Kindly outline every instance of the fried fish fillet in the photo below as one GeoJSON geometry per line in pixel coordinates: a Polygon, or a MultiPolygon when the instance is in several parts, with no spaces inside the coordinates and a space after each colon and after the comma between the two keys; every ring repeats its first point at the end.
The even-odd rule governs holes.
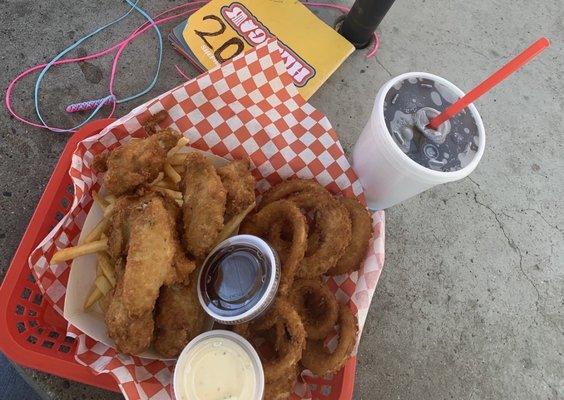
{"type": "Polygon", "coordinates": [[[255,181],[250,171],[250,161],[247,159],[235,160],[224,166],[216,169],[223,185],[227,191],[225,221],[247,209],[252,204],[255,202],[255,181]]]}
{"type": "Polygon", "coordinates": [[[218,236],[223,226],[226,203],[226,191],[211,161],[199,152],[188,153],[185,164],[185,173],[182,185],[184,194],[183,203],[184,238],[186,249],[197,258],[202,258],[210,251],[218,236]]]}
{"type": "Polygon", "coordinates": [[[181,136],[180,134],[170,129],[167,129],[156,133],[144,139],[134,139],[110,152],[96,157],[93,163],[94,168],[98,171],[107,171],[104,177],[104,182],[107,189],[110,194],[119,195],[132,192],[141,185],[146,184],[155,179],[163,168],[166,158],[168,150],[175,146],[181,136]]]}
{"type": "Polygon", "coordinates": [[[174,357],[178,355],[190,340],[201,333],[207,328],[208,318],[200,304],[197,296],[196,287],[197,283],[195,279],[191,279],[188,286],[178,284],[164,287],[161,290],[156,309],[156,332],[154,344],[155,350],[165,357],[174,357]]]}

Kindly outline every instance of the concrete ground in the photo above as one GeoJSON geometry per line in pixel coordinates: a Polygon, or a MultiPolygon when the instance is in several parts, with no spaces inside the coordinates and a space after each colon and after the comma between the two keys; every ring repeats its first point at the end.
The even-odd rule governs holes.
{"type": "Polygon", "coordinates": [[[28,383],[30,380],[26,374],[22,374],[19,366],[12,364],[12,362],[6,358],[4,354],[0,352],[0,385],[3,389],[2,398],[4,400],[19,400],[23,399],[36,400],[41,400],[41,397],[32,390],[30,390],[30,386],[28,383]]]}
{"type": "MultiPolygon", "coordinates": [[[[386,212],[386,262],[360,346],[355,399],[564,399],[564,271],[564,161],[563,128],[564,14],[562,1],[479,0],[398,0],[381,26],[382,46],[376,58],[367,61],[362,50],[352,55],[310,101],[328,115],[349,152],[368,117],[376,91],[389,77],[417,69],[445,77],[466,91],[542,34],[552,39],[552,48],[477,104],[487,130],[487,150],[479,166],[469,179],[435,188],[386,212]]],[[[36,1],[2,0],[1,12],[1,87],[6,87],[9,79],[25,67],[47,60],[54,52],[123,11],[122,1],[57,0],[36,1]]],[[[4,221],[0,228],[0,263],[3,275],[68,136],[29,128],[14,120],[4,112],[0,114],[0,207],[4,221]]],[[[58,69],[45,79],[42,104],[47,119],[59,125],[71,126],[75,118],[61,111],[68,102],[105,95],[109,68],[107,59],[58,69]]],[[[146,39],[126,52],[119,69],[117,93],[130,93],[144,86],[155,63],[154,41],[146,39]]],[[[29,370],[25,372],[46,399],[114,399],[117,395],[29,370]]],[[[181,82],[173,67],[176,62],[195,76],[195,72],[167,45],[164,66],[157,88],[145,100],[181,82]]],[[[90,53],[137,25],[140,19],[133,19],[83,47],[90,53]]],[[[14,103],[19,110],[32,116],[32,81],[27,79],[15,94],[14,103]]],[[[160,0],[140,2],[153,12],[181,3],[160,0]]],[[[142,101],[119,107],[120,116],[142,101]]],[[[172,24],[162,30],[168,34],[172,24]]]]}

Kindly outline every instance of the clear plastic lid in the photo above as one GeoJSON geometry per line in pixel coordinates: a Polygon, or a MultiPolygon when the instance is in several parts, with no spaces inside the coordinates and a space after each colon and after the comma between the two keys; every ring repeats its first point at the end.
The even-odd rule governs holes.
{"type": "Polygon", "coordinates": [[[227,239],[218,245],[210,254],[201,267],[198,279],[198,295],[201,305],[208,314],[217,321],[224,324],[236,324],[248,321],[262,314],[272,303],[277,292],[280,278],[280,264],[276,252],[264,241],[256,236],[248,235],[238,235],[227,239]]]}
{"type": "Polygon", "coordinates": [[[206,400],[225,399],[250,400],[262,400],[264,391],[264,375],[262,366],[259,356],[251,344],[245,339],[234,332],[223,330],[213,330],[201,334],[188,343],[180,355],[175,366],[173,381],[173,387],[176,400],[206,400]]]}

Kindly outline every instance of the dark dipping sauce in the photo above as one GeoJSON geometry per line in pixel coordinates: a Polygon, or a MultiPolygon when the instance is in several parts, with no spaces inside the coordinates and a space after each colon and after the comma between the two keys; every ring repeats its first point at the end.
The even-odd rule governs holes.
{"type": "MultiPolygon", "coordinates": [[[[268,293],[273,289],[270,283],[277,270],[276,265],[272,265],[272,260],[258,248],[250,244],[241,244],[237,243],[221,248],[209,257],[203,265],[199,284],[202,299],[208,309],[219,317],[233,318],[244,314],[256,307],[259,313],[269,306],[268,297],[274,297],[278,285],[274,289],[273,293],[268,293]]],[[[245,321],[237,320],[232,323],[239,323],[245,321]]],[[[223,324],[230,322],[222,320],[223,324]]]]}

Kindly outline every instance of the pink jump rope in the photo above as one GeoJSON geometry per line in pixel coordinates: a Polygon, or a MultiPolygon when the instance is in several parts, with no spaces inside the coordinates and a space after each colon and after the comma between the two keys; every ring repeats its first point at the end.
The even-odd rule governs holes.
{"type": "MultiPolygon", "coordinates": [[[[36,65],[22,72],[13,79],[9,84],[6,91],[5,104],[10,114],[20,121],[31,126],[47,129],[54,132],[74,132],[81,126],[90,120],[106,105],[111,105],[111,110],[108,117],[113,116],[117,104],[133,100],[149,92],[154,86],[158,77],[162,54],[162,39],[158,25],[189,15],[209,1],[195,1],[168,9],[152,18],[142,9],[136,5],[138,1],[125,0],[131,7],[128,12],[116,20],[100,28],[80,39],[57,56],[49,63],[36,65]],[[69,129],[56,127],[48,125],[41,116],[39,104],[39,93],[41,80],[51,66],[67,64],[100,58],[114,52],[108,87],[109,95],[103,98],[70,105],[66,108],[66,112],[73,112],[94,110],[81,124],[69,129]],[[159,60],[154,78],[147,88],[137,94],[118,100],[114,92],[114,86],[119,58],[127,46],[138,37],[150,29],[155,29],[159,39],[159,60]],[[147,21],[136,29],[125,39],[99,52],[82,57],[74,58],[61,58],[68,52],[76,47],[102,30],[120,21],[134,10],[139,12],[147,21]],[[12,105],[12,96],[14,88],[21,79],[40,70],[41,71],[35,86],[34,103],[39,122],[35,122],[27,119],[17,114],[12,105]]],[[[305,6],[334,9],[346,13],[350,11],[348,7],[333,4],[312,2],[304,2],[305,6]]],[[[380,41],[378,36],[375,32],[372,49],[367,53],[366,58],[373,57],[378,50],[380,41]]],[[[190,79],[176,64],[176,69],[183,78],[190,79]]]]}

